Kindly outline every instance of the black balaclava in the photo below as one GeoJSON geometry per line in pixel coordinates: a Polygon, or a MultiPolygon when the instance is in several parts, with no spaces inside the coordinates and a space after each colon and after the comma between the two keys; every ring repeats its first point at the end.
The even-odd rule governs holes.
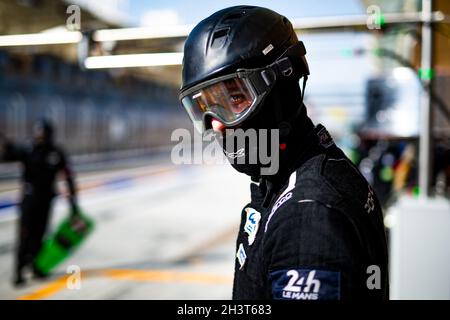
{"type": "MultiPolygon", "coordinates": [[[[252,152],[258,152],[258,146],[250,146],[247,139],[245,145],[236,145],[233,150],[226,150],[226,141],[234,136],[225,136],[219,140],[230,163],[237,171],[251,176],[254,180],[258,180],[262,177],[272,182],[281,181],[289,174],[290,168],[306,144],[308,137],[314,126],[307,114],[306,109],[302,101],[302,93],[297,79],[279,79],[275,85],[256,111],[255,115],[248,119],[240,126],[244,131],[248,129],[280,129],[278,150],[279,154],[279,169],[275,174],[269,175],[261,176],[261,168],[269,165],[264,165],[259,161],[255,164],[248,164],[249,156],[252,152]],[[245,164],[237,163],[237,159],[229,156],[230,152],[235,153],[244,146],[246,160],[245,164]]],[[[268,147],[270,146],[270,133],[269,136],[268,147]]]]}

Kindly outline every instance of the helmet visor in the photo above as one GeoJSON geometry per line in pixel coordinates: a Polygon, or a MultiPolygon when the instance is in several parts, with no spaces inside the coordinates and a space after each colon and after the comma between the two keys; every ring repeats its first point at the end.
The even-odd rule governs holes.
{"type": "Polygon", "coordinates": [[[194,123],[195,127],[202,133],[204,129],[203,124],[203,118],[206,113],[216,118],[228,126],[238,124],[245,116],[256,102],[257,96],[254,92],[250,83],[244,78],[240,78],[235,76],[230,78],[221,80],[213,83],[195,87],[191,90],[180,100],[194,123]]]}

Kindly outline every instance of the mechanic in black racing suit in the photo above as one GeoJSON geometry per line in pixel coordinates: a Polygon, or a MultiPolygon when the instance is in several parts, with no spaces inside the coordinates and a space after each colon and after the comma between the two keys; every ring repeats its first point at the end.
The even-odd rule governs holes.
{"type": "Polygon", "coordinates": [[[236,6],[219,11],[199,23],[189,35],[185,44],[180,100],[197,129],[202,132],[213,129],[233,168],[252,177],[251,201],[243,210],[236,248],[236,261],[233,294],[233,299],[286,299],[303,300],[372,299],[377,300],[388,299],[388,253],[381,209],[373,190],[357,169],[334,143],[332,138],[322,125],[314,126],[303,103],[304,89],[309,72],[304,44],[299,41],[288,19],[268,9],[254,6],[236,6]],[[237,134],[251,129],[278,130],[279,141],[274,155],[278,153],[279,169],[267,174],[268,165],[258,154],[261,144],[252,144],[249,139],[238,139],[237,134]],[[227,143],[230,139],[237,142],[230,148],[227,143]],[[257,162],[249,161],[256,154],[257,162]]]}
{"type": "Polygon", "coordinates": [[[14,281],[14,285],[22,285],[25,281],[23,273],[25,267],[31,267],[35,277],[39,278],[44,276],[32,265],[41,247],[42,243],[49,220],[52,201],[56,194],[55,183],[58,173],[63,173],[67,182],[69,197],[68,197],[72,215],[78,214],[78,208],[74,176],[68,162],[65,152],[58,146],[54,145],[54,128],[48,120],[43,119],[36,122],[33,127],[33,142],[30,146],[12,143],[0,134],[0,160],[7,161],[20,161],[23,167],[23,175],[22,198],[20,206],[20,215],[18,227],[18,241],[14,281]]]}

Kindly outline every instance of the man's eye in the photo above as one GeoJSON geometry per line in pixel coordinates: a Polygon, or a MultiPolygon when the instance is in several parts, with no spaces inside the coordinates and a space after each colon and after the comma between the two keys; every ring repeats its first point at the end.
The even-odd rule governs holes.
{"type": "Polygon", "coordinates": [[[243,102],[245,98],[242,94],[237,94],[239,95],[232,95],[231,98],[231,102],[236,105],[241,103],[243,102]]]}

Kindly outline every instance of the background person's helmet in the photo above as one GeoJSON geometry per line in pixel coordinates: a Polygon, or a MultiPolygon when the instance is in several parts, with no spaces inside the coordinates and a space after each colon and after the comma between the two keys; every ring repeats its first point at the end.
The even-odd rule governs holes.
{"type": "Polygon", "coordinates": [[[33,137],[36,143],[44,143],[48,144],[53,142],[54,136],[54,128],[53,124],[47,119],[43,118],[36,121],[33,126],[33,137]]]}
{"type": "Polygon", "coordinates": [[[269,9],[253,6],[236,6],[221,10],[200,22],[192,31],[188,37],[185,44],[180,99],[198,129],[200,123],[204,124],[202,129],[208,129],[209,121],[205,121],[205,115],[212,115],[231,127],[254,115],[258,110],[268,92],[280,78],[288,78],[297,84],[301,77],[306,77],[309,73],[308,65],[304,56],[306,52],[302,42],[299,42],[291,23],[287,18],[269,9]],[[238,115],[234,114],[231,107],[224,106],[221,99],[214,97],[215,92],[221,92],[228,90],[231,84],[233,88],[240,87],[241,95],[250,100],[245,103],[252,108],[245,115],[245,119],[239,119],[238,115]],[[203,94],[204,101],[196,101],[203,94]],[[237,77],[233,81],[233,73],[237,77]]]}

